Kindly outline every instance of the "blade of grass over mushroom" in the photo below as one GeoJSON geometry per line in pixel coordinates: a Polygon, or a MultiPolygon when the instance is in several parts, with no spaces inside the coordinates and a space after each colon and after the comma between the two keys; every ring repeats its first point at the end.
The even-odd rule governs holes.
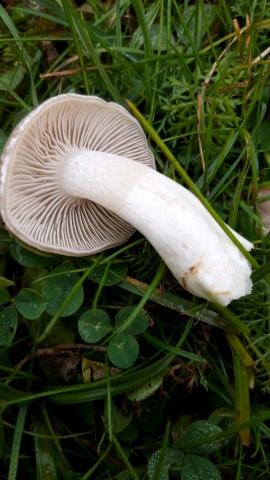
{"type": "Polygon", "coordinates": [[[213,208],[207,201],[200,191],[196,186],[187,173],[180,164],[170,150],[162,140],[156,131],[143,116],[132,102],[128,100],[125,100],[134,115],[140,122],[145,129],[164,154],[192,192],[195,194],[204,206],[213,217],[223,230],[233,242],[250,263],[255,269],[259,268],[259,264],[251,254],[245,249],[241,243],[224,223],[216,212],[213,208]]]}
{"type": "Polygon", "coordinates": [[[42,334],[36,339],[35,343],[37,344],[41,343],[45,340],[52,330],[56,324],[61,315],[69,303],[73,296],[77,290],[83,283],[89,275],[99,264],[103,256],[103,254],[101,254],[96,260],[84,273],[81,277],[80,279],[75,285],[67,296],[61,307],[58,311],[53,317],[47,325],[44,330],[42,334]]]}
{"type": "Polygon", "coordinates": [[[107,257],[102,260],[101,261],[100,263],[101,265],[105,263],[110,262],[117,257],[118,257],[132,248],[144,243],[146,239],[142,238],[137,240],[136,240],[133,242],[131,242],[124,246],[118,249],[111,254],[107,257]]]}

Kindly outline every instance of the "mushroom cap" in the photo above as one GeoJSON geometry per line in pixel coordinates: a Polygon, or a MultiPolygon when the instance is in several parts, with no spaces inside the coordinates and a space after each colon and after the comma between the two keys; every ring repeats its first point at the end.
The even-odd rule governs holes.
{"type": "Polygon", "coordinates": [[[59,162],[74,151],[85,150],[100,151],[119,155],[145,164],[155,169],[155,163],[142,128],[134,117],[124,108],[113,102],[107,102],[97,97],[74,94],[64,94],[49,99],[33,110],[19,123],[10,136],[3,151],[1,162],[1,187],[0,192],[1,214],[8,229],[16,236],[26,243],[40,250],[74,256],[90,255],[124,243],[134,232],[134,228],[113,213],[92,201],[68,196],[59,189],[57,183],[57,174],[59,162]]]}

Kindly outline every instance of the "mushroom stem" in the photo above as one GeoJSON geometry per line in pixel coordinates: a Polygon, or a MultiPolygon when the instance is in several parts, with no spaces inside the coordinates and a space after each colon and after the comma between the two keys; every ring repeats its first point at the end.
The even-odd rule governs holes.
{"type": "MultiPolygon", "coordinates": [[[[94,151],[80,151],[76,150],[73,156],[63,160],[59,173],[59,180],[63,193],[76,197],[91,200],[110,210],[132,225],[146,237],[162,258],[179,283],[188,291],[198,296],[225,306],[233,300],[250,293],[252,285],[250,264],[200,202],[190,191],[163,175],[143,164],[117,155],[94,151]]],[[[252,248],[252,244],[235,232],[233,233],[248,251],[252,248]]]]}

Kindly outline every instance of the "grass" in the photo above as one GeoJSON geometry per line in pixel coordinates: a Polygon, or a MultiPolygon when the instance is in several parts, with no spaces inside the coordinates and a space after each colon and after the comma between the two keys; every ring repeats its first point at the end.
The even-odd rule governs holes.
{"type": "Polygon", "coordinates": [[[234,302],[227,308],[219,308],[187,293],[174,280],[149,243],[138,232],[123,246],[83,260],[32,252],[1,228],[0,299],[0,391],[1,407],[0,438],[0,463],[1,479],[47,479],[154,480],[203,478],[256,480],[269,478],[270,369],[269,364],[269,235],[264,237],[256,200],[258,189],[269,182],[269,14],[266,1],[217,2],[162,0],[131,0],[73,2],[69,0],[48,0],[18,3],[7,0],[0,7],[0,146],[1,150],[13,128],[31,109],[49,97],[68,92],[96,95],[129,108],[142,123],[154,153],[158,170],[175,180],[186,185],[200,197],[217,221],[221,219],[253,242],[254,248],[248,258],[252,264],[254,287],[251,295],[234,302]],[[94,324],[89,324],[86,337],[80,335],[83,313],[89,311],[95,314],[94,324]],[[98,340],[90,335],[97,321],[104,334],[98,340]],[[33,304],[39,313],[33,315],[33,304]]]}

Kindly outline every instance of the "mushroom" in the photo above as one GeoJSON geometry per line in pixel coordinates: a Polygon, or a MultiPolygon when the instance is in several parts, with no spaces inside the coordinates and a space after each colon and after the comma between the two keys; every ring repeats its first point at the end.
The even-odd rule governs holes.
{"type": "Polygon", "coordinates": [[[265,234],[266,236],[270,229],[270,187],[265,186],[258,189],[257,195],[257,199],[259,200],[257,204],[257,208],[261,219],[263,223],[263,227],[262,229],[264,236],[265,234]]]}
{"type": "MultiPolygon", "coordinates": [[[[147,238],[165,262],[179,283],[191,293],[224,306],[251,291],[251,268],[249,262],[223,231],[201,203],[190,191],[155,170],[154,158],[148,146],[143,130],[135,118],[124,108],[114,103],[108,103],[98,97],[73,94],[63,94],[46,101],[27,115],[13,131],[4,149],[1,164],[1,214],[8,229],[24,242],[40,250],[74,256],[89,255],[119,245],[127,240],[136,228],[147,238]]],[[[234,231],[235,235],[247,250],[252,249],[252,244],[234,231]]]]}

